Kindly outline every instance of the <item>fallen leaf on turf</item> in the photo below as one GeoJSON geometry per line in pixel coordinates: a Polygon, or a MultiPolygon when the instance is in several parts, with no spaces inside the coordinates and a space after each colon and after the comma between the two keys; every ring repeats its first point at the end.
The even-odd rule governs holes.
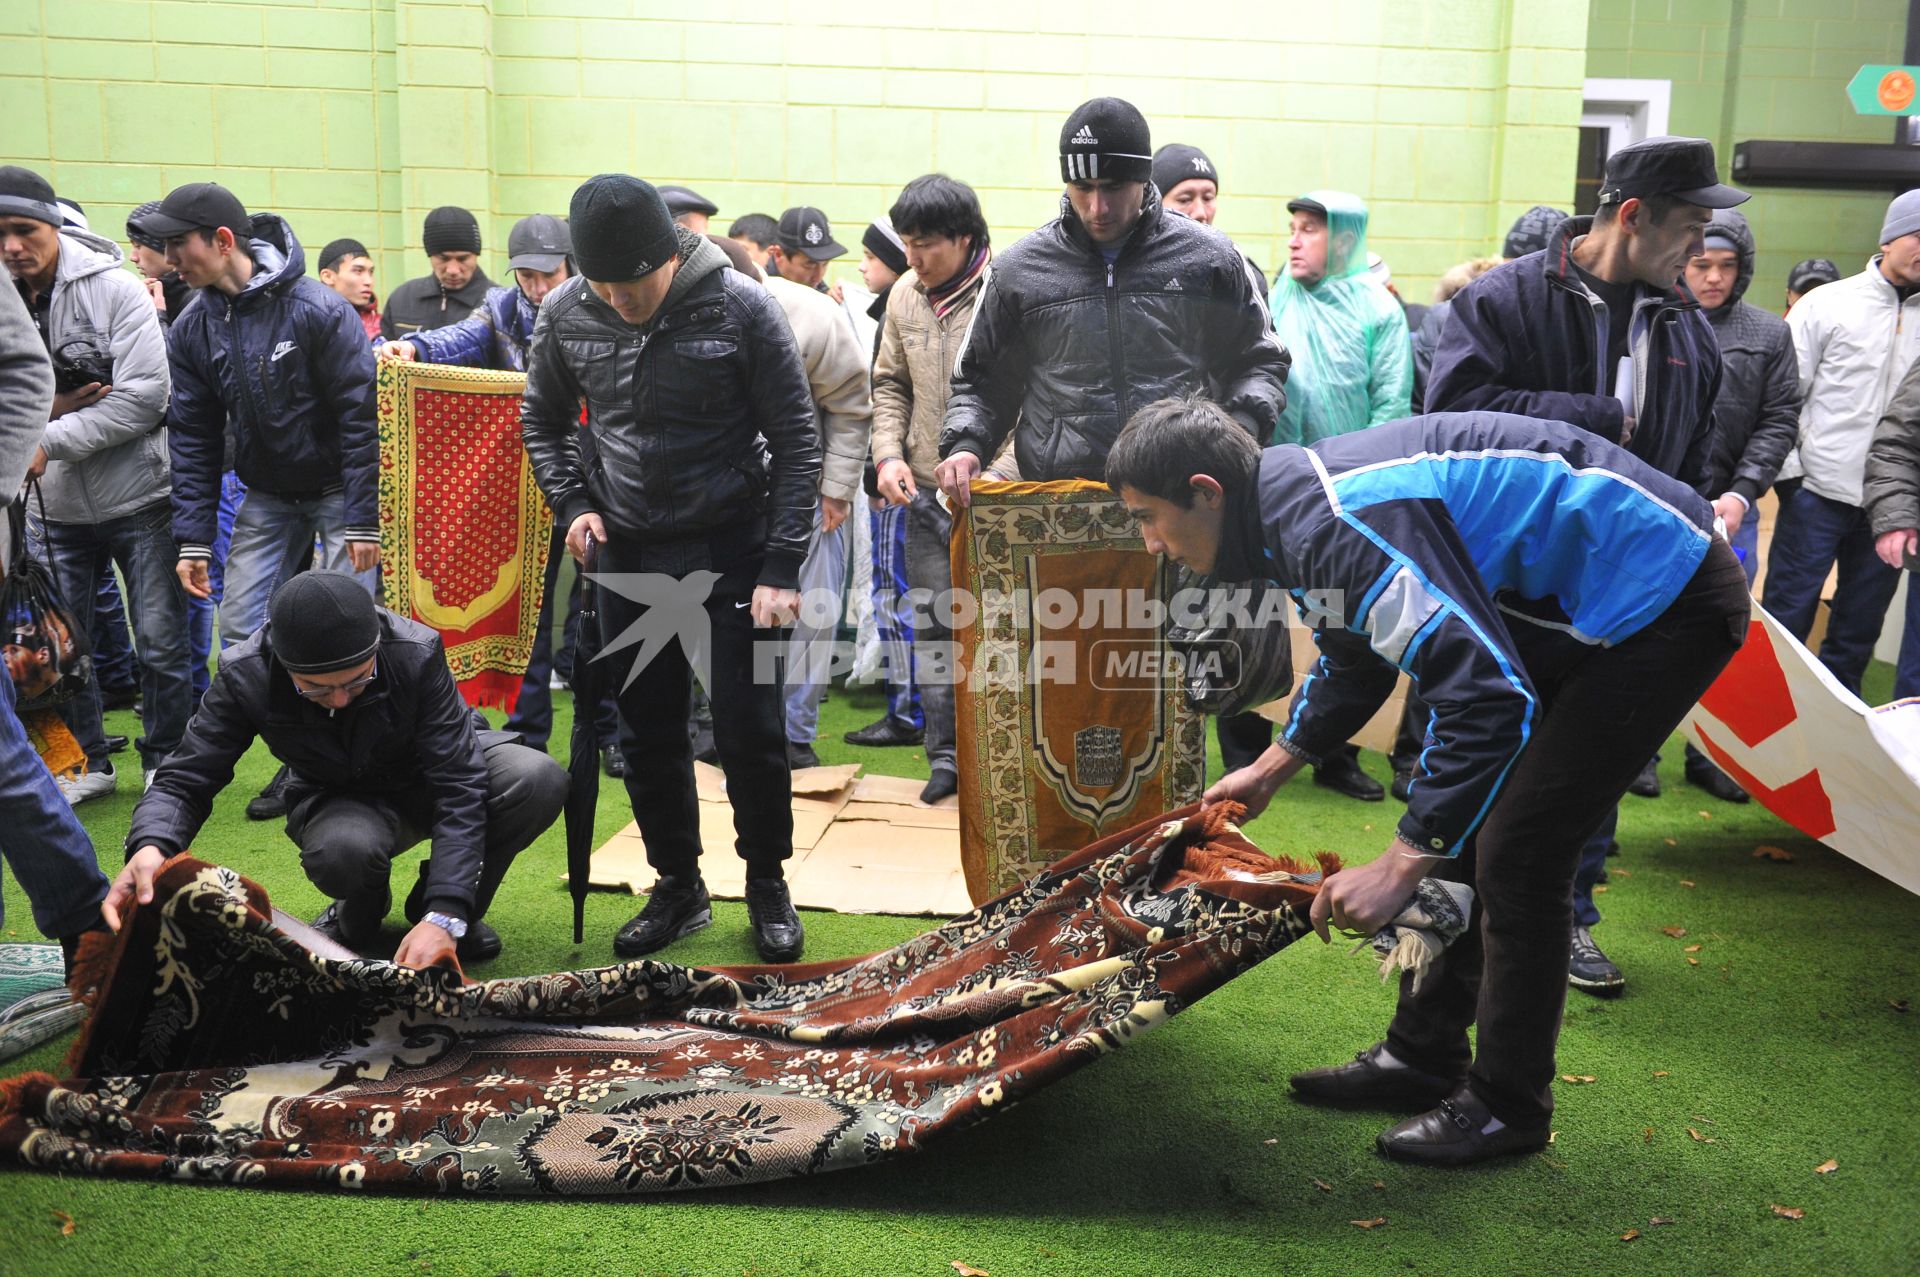
{"type": "Polygon", "coordinates": [[[1631,878],[1632,875],[1630,871],[1622,869],[1615,869],[1611,871],[1611,876],[1621,878],[1631,878]]]}
{"type": "Polygon", "coordinates": [[[1601,894],[1606,893],[1609,889],[1606,885],[1598,885],[1591,889],[1594,894],[1601,894]]]}
{"type": "Polygon", "coordinates": [[[1649,1227],[1658,1227],[1671,1225],[1676,1221],[1671,1217],[1652,1217],[1649,1222],[1649,1227]]]}
{"type": "Polygon", "coordinates": [[[1791,862],[1794,858],[1791,853],[1780,847],[1769,845],[1762,845],[1755,848],[1752,858],[1763,859],[1778,862],[1791,862]]]}
{"type": "Polygon", "coordinates": [[[1670,1075],[1669,1071],[1662,1070],[1653,1072],[1651,1076],[1655,1078],[1659,1078],[1666,1077],[1670,1075]]]}
{"type": "Polygon", "coordinates": [[[1696,953],[1702,950],[1704,946],[1700,942],[1696,944],[1684,947],[1683,952],[1688,953],[1696,953]]]}
{"type": "Polygon", "coordinates": [[[1699,960],[1693,957],[1688,957],[1686,960],[1690,966],[1696,966],[1700,965],[1699,960]]]}
{"type": "Polygon", "coordinates": [[[1703,1143],[1712,1143],[1716,1141],[1712,1138],[1704,1135],[1694,1127],[1687,1127],[1687,1132],[1693,1141],[1703,1143]]]}
{"type": "Polygon", "coordinates": [[[1780,1217],[1795,1220],[1803,1219],[1805,1212],[1803,1208],[1787,1207],[1776,1204],[1771,1204],[1770,1208],[1773,1214],[1780,1217]]]}
{"type": "Polygon", "coordinates": [[[1664,843],[1669,846],[1677,846],[1678,844],[1677,840],[1671,837],[1663,838],[1664,843]]]}
{"type": "Polygon", "coordinates": [[[1648,1144],[1652,1144],[1655,1134],[1655,1128],[1651,1127],[1647,1127],[1644,1131],[1643,1136],[1643,1143],[1648,1144]]]}
{"type": "Polygon", "coordinates": [[[1384,1191],[1386,1186],[1383,1181],[1378,1180],[1374,1181],[1372,1186],[1375,1190],[1384,1191]]]}
{"type": "Polygon", "coordinates": [[[1310,1177],[1310,1181],[1315,1187],[1324,1192],[1331,1193],[1333,1190],[1331,1185],[1317,1177],[1310,1177]]]}
{"type": "Polygon", "coordinates": [[[1597,1081],[1597,1077],[1592,1075],[1580,1075],[1566,1074],[1561,1076],[1563,1081],[1572,1084],[1590,1084],[1597,1081]]]}
{"type": "Polygon", "coordinates": [[[1641,1232],[1637,1227],[1629,1230],[1621,1236],[1621,1241],[1631,1241],[1641,1237],[1641,1232]]]}
{"type": "Polygon", "coordinates": [[[1696,883],[1691,880],[1680,880],[1680,885],[1685,888],[1692,888],[1696,887],[1696,883]]]}
{"type": "Polygon", "coordinates": [[[951,1262],[951,1267],[962,1277],[989,1277],[988,1272],[971,1266],[963,1261],[956,1260],[951,1262]]]}
{"type": "Polygon", "coordinates": [[[1662,933],[1672,938],[1682,938],[1688,934],[1687,929],[1679,926],[1669,926],[1661,928],[1662,933]]]}
{"type": "Polygon", "coordinates": [[[1815,1173],[1823,1175],[1830,1173],[1838,1169],[1838,1164],[1836,1159],[1829,1159],[1815,1168],[1815,1173]]]}
{"type": "Polygon", "coordinates": [[[1262,1141],[1263,1145],[1270,1146],[1277,1145],[1277,1138],[1271,1138],[1262,1141]]]}
{"type": "Polygon", "coordinates": [[[1714,1120],[1705,1118],[1703,1115],[1690,1115],[1692,1119],[1706,1125],[1718,1125],[1714,1120]]]}
{"type": "Polygon", "coordinates": [[[1900,1013],[1906,1013],[1910,1011],[1910,1002],[1906,999],[1888,1000],[1891,1008],[1900,1013]]]}
{"type": "Polygon", "coordinates": [[[1549,1134],[1548,1145],[1554,1145],[1557,1141],[1557,1130],[1550,1130],[1549,1134]]]}
{"type": "Polygon", "coordinates": [[[1370,1230],[1383,1225],[1387,1222],[1385,1217],[1376,1217],[1366,1220],[1349,1220],[1350,1224],[1364,1230],[1370,1230]]]}
{"type": "Polygon", "coordinates": [[[76,1225],[72,1216],[64,1211],[54,1209],[51,1214],[60,1222],[60,1232],[62,1236],[73,1236],[76,1231],[76,1225]]]}

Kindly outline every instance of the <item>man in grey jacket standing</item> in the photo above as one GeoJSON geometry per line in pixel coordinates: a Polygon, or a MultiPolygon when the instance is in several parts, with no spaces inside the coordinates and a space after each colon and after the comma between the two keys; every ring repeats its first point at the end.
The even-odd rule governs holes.
{"type": "MultiPolygon", "coordinates": [[[[148,774],[179,743],[192,709],[186,596],[172,569],[177,557],[170,525],[168,450],[163,423],[171,386],[165,340],[147,290],[123,267],[123,255],[113,242],[63,224],[51,185],[29,169],[0,167],[0,252],[52,358],[57,388],[43,441],[29,463],[28,475],[42,478],[47,559],[63,597],[82,626],[90,628],[99,572],[109,559],[117,564],[128,585],[134,635],[143,671],[145,736],[137,743],[148,774]]],[[[68,801],[74,804],[114,792],[117,780],[105,740],[98,689],[90,685],[60,712],[88,757],[85,774],[59,780],[68,801]]]]}

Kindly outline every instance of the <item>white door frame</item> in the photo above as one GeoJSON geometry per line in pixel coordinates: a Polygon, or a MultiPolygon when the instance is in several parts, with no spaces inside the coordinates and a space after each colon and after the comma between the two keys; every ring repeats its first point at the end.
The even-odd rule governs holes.
{"type": "Polygon", "coordinates": [[[1672,81],[1663,79],[1589,78],[1584,81],[1582,127],[1604,127],[1609,131],[1608,154],[1648,137],[1668,133],[1672,81]]]}

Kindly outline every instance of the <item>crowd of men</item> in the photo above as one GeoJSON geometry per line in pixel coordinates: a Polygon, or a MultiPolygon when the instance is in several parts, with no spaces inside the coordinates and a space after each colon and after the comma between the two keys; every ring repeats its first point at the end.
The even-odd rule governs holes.
{"type": "MultiPolygon", "coordinates": [[[[860,236],[864,293],[824,277],[846,251],[817,207],[747,215],[710,234],[717,207],[691,189],[605,173],[581,184],[566,211],[513,225],[503,285],[483,273],[480,223],[465,208],[434,209],[421,232],[431,272],[378,296],[371,253],[352,238],[326,244],[313,277],[292,226],[209,181],[181,186],[128,217],[124,253],[34,171],[0,167],[0,251],[17,286],[0,294],[0,483],[40,480],[34,543],[102,655],[97,683],[60,709],[88,758],[76,776],[13,766],[0,794],[14,832],[3,847],[45,933],[67,944],[148,896],[158,864],[188,847],[255,738],[283,765],[248,814],[282,818],[310,879],[332,900],[315,925],[351,949],[370,948],[392,906],[391,862],[425,842],[396,961],[485,960],[502,947],[484,918],[514,859],[561,811],[567,776],[545,752],[573,640],[555,650],[557,552],[536,648],[512,721],[496,732],[460,701],[434,631],[377,607],[375,360],[427,361],[525,372],[521,434],[565,552],[600,571],[707,581],[705,657],[670,644],[590,707],[661,880],[613,948],[637,957],[710,924],[692,762],[710,756],[726,772],[755,943],[768,962],[798,959],[805,935],[783,879],[793,847],[789,771],[812,765],[831,626],[800,600],[846,589],[854,517],[865,519],[888,708],[850,742],[926,748],[929,803],[958,790],[950,635],[929,599],[948,588],[951,521],[979,478],[1107,480],[1140,518],[1149,548],[1222,579],[1346,589],[1362,612],[1315,628],[1322,655],[1278,731],[1255,714],[1218,721],[1226,772],[1208,794],[1260,809],[1295,771],[1360,802],[1387,799],[1350,742],[1404,672],[1413,678],[1389,788],[1407,807],[1387,856],[1328,881],[1315,921],[1367,931],[1387,921],[1428,872],[1474,883],[1478,926],[1426,989],[1404,988],[1389,1035],[1349,1064],[1296,1076],[1302,1095],[1431,1108],[1381,1138],[1395,1155],[1453,1163],[1544,1143],[1553,1046],[1566,987],[1617,995],[1626,979],[1592,938],[1621,793],[1658,794],[1655,750],[1743,639],[1762,495],[1780,494],[1763,603],[1804,638],[1832,567],[1840,573],[1820,658],[1856,691],[1902,569],[1920,552],[1920,369],[1920,191],[1893,200],[1866,268],[1848,277],[1821,259],[1791,272],[1786,319],[1751,301],[1755,239],[1704,140],[1652,138],[1611,155],[1593,217],[1531,209],[1492,256],[1451,270],[1432,306],[1405,304],[1368,240],[1369,210],[1356,193],[1314,189],[1289,201],[1288,255],[1273,281],[1213,225],[1224,182],[1199,147],[1151,144],[1148,122],[1124,100],[1085,102],[1060,129],[1060,215],[996,254],[975,191],[943,173],[914,178],[860,236]],[[129,625],[141,707],[143,793],[111,889],[72,810],[119,784],[102,716],[129,625]]],[[[1911,594],[1896,694],[1920,693],[1920,599],[1911,594]]],[[[1747,801],[1733,781],[1690,752],[1685,777],[1723,801],[1747,801]]],[[[600,624],[616,636],[647,607],[609,591],[600,624]]],[[[0,750],[31,750],[0,678],[0,750]]]]}

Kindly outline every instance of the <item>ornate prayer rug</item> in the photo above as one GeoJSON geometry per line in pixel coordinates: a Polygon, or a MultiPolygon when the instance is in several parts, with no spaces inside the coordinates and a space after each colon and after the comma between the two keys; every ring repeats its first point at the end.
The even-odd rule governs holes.
{"type": "Polygon", "coordinates": [[[385,606],[440,631],[455,679],[469,704],[512,710],[532,651],[541,605],[552,518],[521,446],[519,411],[524,375],[418,363],[380,362],[377,397],[381,454],[379,488],[385,606]]]}
{"type": "Polygon", "coordinates": [[[10,1059],[70,1029],[84,1017],[84,1009],[73,1001],[64,984],[64,963],[59,945],[0,944],[0,1060],[10,1059]]]}
{"type": "Polygon", "coordinates": [[[881,954],[788,967],[685,968],[654,960],[463,986],[452,967],[413,972],[379,961],[322,959],[273,924],[264,892],[233,872],[182,855],[162,868],[152,905],[138,907],[119,938],[100,937],[83,951],[76,979],[95,1005],[64,1082],[39,1073],[0,1082],[0,1160],[57,1172],[321,1189],[498,1194],[630,1194],[775,1179],[884,1162],[995,1114],[1137,1037],[1307,933],[1309,906],[1332,859],[1315,866],[1270,858],[1240,835],[1222,807],[1161,818],[1101,839],[977,910],[881,954]]]}
{"type": "Polygon", "coordinates": [[[86,766],[86,754],[56,708],[25,712],[19,716],[30,742],[43,763],[54,776],[83,773],[86,766]]]}
{"type": "Polygon", "coordinates": [[[973,900],[987,899],[1093,839],[1152,814],[1196,801],[1204,788],[1205,719],[1187,708],[1154,605],[1164,607],[1173,590],[1173,572],[1160,557],[1145,551],[1135,522],[1106,485],[1082,481],[977,483],[968,509],[956,517],[951,552],[955,602],[957,725],[962,861],[973,900]]]}

